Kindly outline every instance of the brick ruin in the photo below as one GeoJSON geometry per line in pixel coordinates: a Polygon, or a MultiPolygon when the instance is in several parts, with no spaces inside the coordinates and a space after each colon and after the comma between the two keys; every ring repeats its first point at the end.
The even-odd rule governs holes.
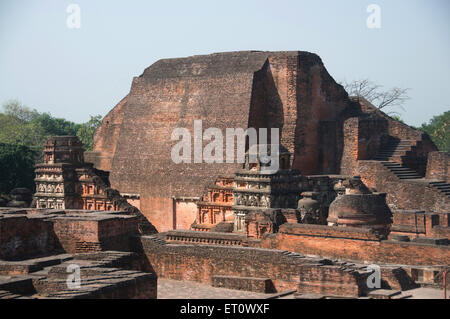
{"type": "Polygon", "coordinates": [[[438,151],[427,134],[394,120],[362,98],[351,97],[331,78],[318,55],[306,52],[272,52],[251,51],[224,53],[158,61],[133,80],[129,94],[110,111],[95,134],[93,152],[83,152],[81,143],[74,137],[53,137],[45,145],[44,163],[36,165],[36,191],[33,208],[2,209],[0,235],[0,275],[26,276],[28,290],[23,294],[16,286],[0,276],[0,288],[10,294],[30,297],[113,298],[126,295],[138,298],[155,298],[156,277],[201,282],[216,286],[270,293],[288,291],[319,296],[364,297],[390,296],[420,285],[442,288],[443,272],[450,268],[450,195],[449,154],[438,151]],[[265,173],[266,162],[249,163],[247,150],[245,163],[177,163],[171,161],[172,129],[183,126],[192,132],[193,120],[202,119],[204,128],[280,128],[280,170],[265,173]],[[101,284],[120,285],[108,278],[109,268],[123,275],[113,278],[144,278],[131,286],[104,295],[88,285],[83,293],[68,292],[61,286],[62,270],[70,259],[86,265],[86,273],[101,284]],[[365,282],[373,272],[369,263],[380,265],[383,289],[370,289],[365,282]],[[18,228],[28,229],[17,238],[18,228]],[[125,258],[125,263],[110,261],[125,258]]]}
{"type": "Polygon", "coordinates": [[[98,211],[22,208],[2,208],[0,214],[0,299],[30,298],[35,299],[59,299],[150,298],[157,298],[157,279],[154,273],[149,272],[133,250],[132,238],[139,234],[137,217],[119,211],[98,211]],[[81,281],[79,288],[74,289],[67,285],[68,275],[74,273],[74,264],[78,269],[81,281]]]}
{"type": "Polygon", "coordinates": [[[82,144],[76,136],[61,136],[49,138],[44,146],[44,162],[36,165],[35,172],[36,192],[33,200],[32,207],[39,208],[92,210],[111,211],[122,210],[135,215],[139,218],[139,229],[142,234],[149,234],[156,232],[153,226],[143,217],[138,208],[132,205],[136,202],[130,194],[121,195],[118,191],[110,187],[109,172],[95,169],[92,163],[84,162],[84,150],[82,144]]]}

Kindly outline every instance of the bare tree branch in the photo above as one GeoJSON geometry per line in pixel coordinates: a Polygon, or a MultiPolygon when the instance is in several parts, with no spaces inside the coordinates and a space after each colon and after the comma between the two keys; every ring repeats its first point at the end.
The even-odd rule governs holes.
{"type": "Polygon", "coordinates": [[[404,103],[409,99],[408,92],[410,89],[408,88],[404,89],[396,87],[386,91],[381,90],[383,87],[374,83],[368,79],[359,79],[361,80],[356,80],[349,83],[345,81],[341,83],[341,84],[348,93],[348,94],[352,96],[363,97],[376,106],[380,109],[388,107],[393,107],[397,106],[403,108],[404,103]]]}

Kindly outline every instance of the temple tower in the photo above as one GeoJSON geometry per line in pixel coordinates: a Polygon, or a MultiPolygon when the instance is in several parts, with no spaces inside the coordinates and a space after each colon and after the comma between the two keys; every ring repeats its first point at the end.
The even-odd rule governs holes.
{"type": "Polygon", "coordinates": [[[35,172],[36,192],[34,196],[37,208],[53,208],[57,209],[78,208],[77,205],[79,195],[76,192],[75,186],[76,180],[75,168],[81,166],[84,161],[83,156],[84,151],[82,144],[76,136],[58,136],[48,139],[44,146],[44,162],[35,166],[35,172]]]}
{"type": "MultiPolygon", "coordinates": [[[[233,190],[234,206],[233,204],[234,220],[234,231],[240,232],[246,231],[245,217],[251,212],[264,211],[280,208],[296,208],[300,193],[302,189],[300,170],[292,170],[290,164],[290,152],[280,145],[278,153],[279,168],[275,170],[270,169],[272,160],[264,159],[259,152],[261,144],[251,146],[245,155],[245,162],[241,170],[236,171],[235,176],[235,187],[233,190]],[[254,154],[257,160],[251,160],[254,154]]],[[[267,157],[273,159],[271,152],[277,151],[271,145],[267,145],[267,157]]]]}

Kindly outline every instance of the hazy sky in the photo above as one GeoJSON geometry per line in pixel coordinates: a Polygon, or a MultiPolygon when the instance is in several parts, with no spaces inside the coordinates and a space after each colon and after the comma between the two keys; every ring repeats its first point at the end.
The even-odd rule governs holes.
{"type": "Polygon", "coordinates": [[[316,1],[284,0],[171,1],[51,0],[0,0],[0,105],[10,99],[17,99],[30,107],[78,122],[87,121],[90,115],[100,114],[104,116],[129,91],[132,78],[141,74],[144,69],[159,59],[238,50],[298,50],[314,52],[320,55],[328,71],[336,81],[367,78],[388,88],[396,86],[411,89],[405,111],[399,110],[407,124],[418,125],[450,109],[449,93],[450,89],[450,0],[401,0],[389,1],[369,0],[316,1]],[[371,4],[378,4],[381,9],[381,29],[371,29],[366,26],[367,8],[371,4]],[[78,4],[81,10],[81,29],[70,29],[67,25],[67,6],[72,3],[78,4]]]}

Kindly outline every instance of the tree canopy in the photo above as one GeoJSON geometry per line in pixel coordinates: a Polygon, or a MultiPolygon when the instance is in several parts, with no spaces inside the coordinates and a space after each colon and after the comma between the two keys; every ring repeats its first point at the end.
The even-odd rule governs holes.
{"type": "Polygon", "coordinates": [[[56,136],[67,135],[78,136],[83,143],[86,150],[92,150],[93,144],[93,136],[96,130],[101,123],[101,115],[92,116],[88,122],[79,124],[60,118],[55,118],[49,113],[40,113],[34,109],[31,109],[23,105],[18,100],[12,100],[3,105],[4,112],[0,114],[0,142],[15,145],[22,145],[34,150],[41,150],[45,141],[51,136],[56,136]]]}
{"type": "Polygon", "coordinates": [[[43,146],[46,140],[52,136],[60,136],[65,135],[78,136],[84,146],[85,150],[92,151],[93,143],[93,136],[96,130],[101,123],[101,115],[92,116],[88,122],[79,124],[60,118],[56,118],[48,113],[41,113],[22,104],[16,100],[12,100],[3,105],[3,112],[0,112],[0,193],[8,193],[12,188],[19,187],[25,187],[33,189],[34,185],[33,179],[34,177],[34,163],[41,161],[43,146]]]}
{"type": "Polygon", "coordinates": [[[19,187],[24,187],[34,190],[34,165],[37,152],[25,146],[0,143],[0,194],[7,194],[13,189],[19,187]]]}
{"type": "Polygon", "coordinates": [[[428,133],[430,137],[439,149],[439,150],[443,151],[450,152],[450,110],[440,115],[433,117],[428,123],[424,123],[419,129],[420,129],[428,133]]]}

